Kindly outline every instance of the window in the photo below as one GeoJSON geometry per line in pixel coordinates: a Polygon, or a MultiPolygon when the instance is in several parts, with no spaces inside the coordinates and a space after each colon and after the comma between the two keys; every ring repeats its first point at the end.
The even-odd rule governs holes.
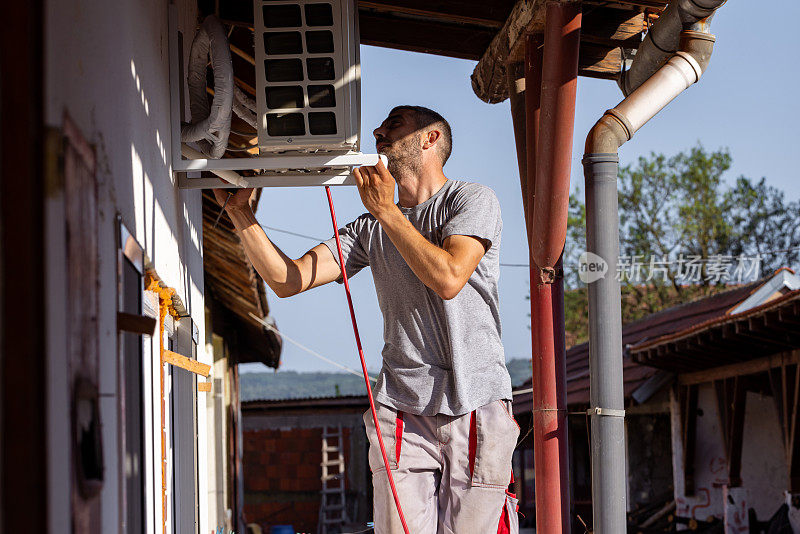
{"type": "Polygon", "coordinates": [[[119,250],[118,259],[118,309],[120,313],[119,348],[120,390],[122,429],[121,437],[122,455],[121,469],[124,482],[123,493],[125,534],[144,534],[145,500],[144,423],[143,401],[144,393],[143,353],[142,332],[133,332],[130,326],[123,325],[122,313],[131,318],[142,317],[143,275],[144,254],[142,249],[119,218],[118,221],[119,250]]]}
{"type": "MultiPolygon", "coordinates": [[[[182,534],[194,534],[198,532],[198,497],[197,404],[197,377],[194,373],[172,365],[167,365],[166,379],[170,385],[170,421],[172,457],[173,512],[175,532],[182,534]]],[[[191,318],[186,317],[175,323],[174,331],[169,338],[169,349],[197,360],[197,330],[191,318]]]]}

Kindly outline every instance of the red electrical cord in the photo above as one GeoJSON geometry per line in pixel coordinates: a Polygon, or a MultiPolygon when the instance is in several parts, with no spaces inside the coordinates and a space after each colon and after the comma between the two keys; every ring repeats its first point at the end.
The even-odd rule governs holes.
{"type": "Polygon", "coordinates": [[[338,229],[332,198],[329,186],[325,186],[332,220],[334,234],[336,241],[340,265],[352,323],[356,342],[359,354],[367,391],[371,411],[377,434],[379,445],[391,489],[397,509],[398,514],[404,530],[404,534],[409,534],[409,530],[406,523],[389,465],[389,463],[381,433],[370,383],[353,306],[338,229]]]}

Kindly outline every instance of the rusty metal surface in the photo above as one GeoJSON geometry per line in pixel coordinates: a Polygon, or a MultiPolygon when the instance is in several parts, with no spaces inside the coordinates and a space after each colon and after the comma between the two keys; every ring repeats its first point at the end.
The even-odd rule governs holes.
{"type": "Polygon", "coordinates": [[[507,66],[506,70],[507,78],[507,83],[510,89],[510,104],[516,151],[523,205],[523,210],[528,238],[530,241],[530,221],[527,202],[527,167],[526,144],[526,91],[525,66],[524,61],[507,66]]]}
{"type": "Polygon", "coordinates": [[[523,184],[523,197],[525,212],[532,272],[533,274],[533,226],[534,198],[538,159],[537,160],[540,130],[541,108],[542,71],[543,57],[543,39],[539,36],[527,35],[526,39],[525,66],[526,91],[525,96],[525,113],[526,121],[524,142],[526,147],[526,175],[523,184]]]}
{"type": "Polygon", "coordinates": [[[569,468],[569,454],[564,347],[563,283],[544,283],[531,279],[532,335],[534,347],[533,360],[533,434],[535,462],[536,530],[543,533],[568,533],[570,522],[569,468]]]}
{"type": "Polygon", "coordinates": [[[632,359],[639,364],[680,372],[695,371],[770,355],[789,349],[800,348],[800,329],[796,328],[800,320],[800,290],[795,290],[759,306],[735,315],[723,314],[692,325],[687,328],[636,343],[629,349],[632,359]]]}
{"type": "Polygon", "coordinates": [[[537,146],[537,160],[533,221],[533,228],[548,229],[533,235],[533,261],[541,268],[553,268],[563,250],[566,234],[574,122],[581,26],[582,17],[579,6],[572,4],[561,4],[549,3],[547,7],[547,20],[545,29],[542,74],[540,133],[537,146]]]}
{"type": "Polygon", "coordinates": [[[544,534],[570,532],[569,459],[564,332],[563,278],[555,276],[558,270],[566,232],[572,142],[582,15],[578,4],[547,3],[543,48],[531,37],[526,38],[526,105],[528,114],[526,124],[527,158],[526,197],[531,258],[531,320],[533,348],[533,435],[535,460],[536,530],[544,534]]]}
{"type": "MultiPolygon", "coordinates": [[[[696,325],[725,319],[727,311],[746,298],[762,284],[764,280],[744,285],[700,300],[671,307],[624,325],[622,333],[623,346],[629,347],[628,353],[632,352],[635,346],[637,351],[646,349],[646,344],[657,345],[659,339],[666,340],[669,335],[678,332],[687,332],[696,325]]],[[[570,348],[566,354],[567,401],[569,406],[582,405],[589,402],[589,344],[586,342],[570,348]]],[[[636,363],[627,353],[623,360],[624,374],[624,387],[626,399],[646,380],[656,372],[655,368],[636,363]]],[[[530,406],[531,393],[526,393],[515,396],[514,408],[520,410],[528,410],[530,406]]],[[[529,381],[518,387],[523,390],[530,388],[531,382],[529,381]]]]}

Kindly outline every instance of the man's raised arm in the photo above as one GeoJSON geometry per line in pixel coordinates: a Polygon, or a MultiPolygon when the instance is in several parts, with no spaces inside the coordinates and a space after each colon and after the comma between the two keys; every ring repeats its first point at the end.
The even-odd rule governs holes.
{"type": "MultiPolygon", "coordinates": [[[[226,206],[226,210],[236,228],[245,251],[256,270],[277,296],[282,298],[292,296],[317,286],[336,280],[342,273],[329,248],[323,244],[317,245],[298,259],[294,260],[290,258],[273,243],[269,239],[257,220],[249,203],[252,189],[241,189],[231,196],[226,206]]],[[[223,206],[228,195],[228,190],[213,190],[217,201],[223,206]]]]}
{"type": "Polygon", "coordinates": [[[394,203],[395,180],[381,161],[374,167],[363,167],[353,170],[360,195],[365,206],[378,221],[409,267],[421,282],[438,294],[444,300],[452,299],[459,293],[477,267],[486,251],[484,245],[478,238],[464,235],[454,235],[446,237],[441,248],[430,242],[408,220],[394,203]]]}

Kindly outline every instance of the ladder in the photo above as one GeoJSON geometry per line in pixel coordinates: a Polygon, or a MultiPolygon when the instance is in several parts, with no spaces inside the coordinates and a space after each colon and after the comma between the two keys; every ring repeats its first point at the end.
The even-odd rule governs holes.
{"type": "Polygon", "coordinates": [[[334,534],[340,532],[343,525],[348,522],[345,505],[345,466],[343,448],[342,425],[335,427],[324,427],[322,435],[322,477],[321,501],[319,511],[318,534],[334,534]]]}

